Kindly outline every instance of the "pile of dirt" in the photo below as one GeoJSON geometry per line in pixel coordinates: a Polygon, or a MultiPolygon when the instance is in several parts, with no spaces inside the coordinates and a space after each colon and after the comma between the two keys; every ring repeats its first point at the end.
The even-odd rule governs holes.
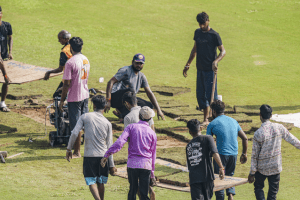
{"type": "MultiPolygon", "coordinates": [[[[45,120],[46,106],[42,106],[40,107],[27,107],[11,108],[11,112],[12,110],[14,112],[30,118],[39,123],[45,124],[45,120]]],[[[49,126],[53,126],[50,123],[48,113],[47,114],[46,125],[49,126]]]]}

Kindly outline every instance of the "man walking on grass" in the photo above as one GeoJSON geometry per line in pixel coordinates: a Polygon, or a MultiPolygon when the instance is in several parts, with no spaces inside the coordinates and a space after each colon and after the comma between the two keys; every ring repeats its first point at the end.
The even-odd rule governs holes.
{"type": "MultiPolygon", "coordinates": [[[[225,175],[229,176],[233,176],[235,171],[236,164],[238,152],[238,142],[237,137],[240,137],[242,140],[242,144],[243,148],[242,153],[240,159],[241,164],[247,163],[247,151],[248,141],[247,137],[236,120],[230,117],[224,115],[225,107],[225,103],[219,100],[215,100],[211,105],[212,113],[214,120],[207,126],[207,135],[216,136],[216,141],[219,154],[223,165],[225,169],[225,175]]],[[[232,200],[235,193],[235,188],[233,187],[226,190],[226,195],[228,196],[228,200],[232,200]]],[[[224,200],[224,190],[215,192],[216,200],[224,200]]],[[[219,166],[214,159],[214,173],[219,173],[219,166]]]]}
{"type": "Polygon", "coordinates": [[[248,177],[249,184],[254,182],[254,189],[255,195],[257,200],[265,200],[264,191],[263,192],[265,178],[267,178],[269,183],[268,200],[276,200],[276,196],[279,190],[280,174],[282,170],[282,166],[281,145],[283,139],[291,144],[296,148],[300,149],[300,141],[286,129],[283,125],[276,123],[270,122],[270,118],[272,117],[272,108],[268,105],[263,104],[260,108],[260,119],[262,123],[261,127],[254,133],[253,142],[250,173],[248,177]]]}
{"type": "MultiPolygon", "coordinates": [[[[226,54],[222,41],[218,33],[209,26],[209,16],[204,12],[197,14],[197,20],[199,24],[200,28],[195,30],[194,39],[195,41],[189,58],[184,68],[183,72],[183,76],[187,78],[187,73],[194,58],[197,54],[196,62],[197,70],[197,89],[196,87],[197,99],[200,110],[203,110],[204,114],[204,120],[202,125],[208,125],[209,123],[208,119],[209,115],[209,105],[211,101],[211,97],[213,82],[214,73],[217,73],[218,68],[218,64],[226,54]],[[220,52],[218,56],[216,50],[218,48],[220,52]]],[[[214,99],[217,100],[217,84],[216,82],[215,89],[214,99]]]]}
{"type": "MultiPolygon", "coordinates": [[[[69,42],[71,47],[70,48],[73,57],[68,60],[65,66],[65,69],[63,77],[63,86],[59,108],[61,112],[64,112],[62,108],[64,104],[64,101],[68,93],[68,99],[67,97],[68,105],[69,118],[70,126],[70,130],[73,130],[78,120],[81,115],[88,112],[88,106],[89,92],[87,82],[88,84],[88,78],[90,69],[90,65],[89,61],[86,56],[81,53],[83,42],[81,38],[77,37],[72,37],[69,42]]],[[[76,141],[73,155],[77,158],[81,157],[80,151],[81,139],[81,132],[80,132],[76,141]]]]}
{"type": "Polygon", "coordinates": [[[155,116],[154,111],[150,108],[144,105],[139,112],[139,116],[140,120],[138,123],[130,124],[125,128],[122,134],[118,139],[108,150],[105,154],[101,162],[102,167],[105,166],[108,157],[113,154],[121,150],[124,144],[129,140],[128,154],[127,169],[128,179],[130,186],[128,196],[128,200],[136,200],[136,196],[138,189],[140,192],[141,200],[149,200],[148,193],[149,185],[152,186],[156,183],[154,173],[155,168],[156,152],[156,148],[157,138],[155,132],[149,127],[148,121],[155,116]]]}
{"type": "Polygon", "coordinates": [[[104,200],[104,184],[106,184],[108,179],[108,170],[112,176],[115,171],[113,156],[108,157],[109,162],[105,166],[101,166],[100,162],[108,148],[110,148],[113,142],[112,129],[112,125],[103,115],[106,100],[104,96],[98,95],[92,98],[94,112],[87,113],[80,116],[75,127],[72,132],[68,145],[67,150],[66,157],[70,162],[70,158],[72,158],[72,152],[71,150],[82,128],[85,127],[85,146],[83,166],[83,172],[85,179],[86,183],[89,187],[92,194],[95,200],[104,200]]]}
{"type": "Polygon", "coordinates": [[[212,165],[212,161],[211,156],[215,159],[219,167],[219,172],[220,179],[224,179],[224,169],[219,156],[218,151],[215,145],[213,137],[208,135],[201,135],[200,123],[197,119],[193,119],[188,121],[187,125],[189,132],[193,138],[188,144],[186,148],[186,155],[189,173],[191,196],[192,200],[209,200],[213,197],[214,179],[214,174],[212,165]]]}

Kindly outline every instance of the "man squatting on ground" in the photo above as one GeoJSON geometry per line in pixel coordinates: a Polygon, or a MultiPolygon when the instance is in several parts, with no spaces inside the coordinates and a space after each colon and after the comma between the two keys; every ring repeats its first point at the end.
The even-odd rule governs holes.
{"type": "Polygon", "coordinates": [[[136,54],[133,58],[132,65],[123,67],[119,69],[117,73],[111,78],[107,85],[106,91],[108,104],[105,109],[105,113],[109,111],[110,107],[116,108],[116,113],[114,110],[114,114],[118,116],[119,118],[123,119],[129,112],[122,102],[122,97],[125,92],[132,91],[137,94],[140,88],[144,88],[147,95],[151,102],[151,103],[140,98],[136,98],[138,99],[137,105],[142,107],[147,106],[151,108],[155,107],[156,110],[157,108],[157,112],[158,120],[160,116],[164,121],[164,116],[154,95],[151,90],[145,75],[141,72],[140,72],[143,68],[145,61],[144,55],[140,54],[136,54]]]}
{"type": "Polygon", "coordinates": [[[268,200],[275,200],[279,189],[280,175],[282,168],[281,144],[283,139],[291,144],[296,148],[300,149],[300,141],[286,129],[283,125],[276,123],[269,122],[272,115],[272,108],[268,105],[263,104],[260,108],[260,119],[262,123],[261,127],[254,133],[253,142],[250,173],[248,177],[249,184],[254,182],[254,189],[255,195],[257,200],[263,200],[265,199],[263,190],[264,186],[264,182],[267,177],[269,183],[268,200]]]}
{"type": "MultiPolygon", "coordinates": [[[[69,41],[71,37],[71,35],[68,31],[64,30],[63,30],[58,33],[58,42],[60,42],[62,46],[63,45],[64,45],[62,49],[61,50],[59,62],[59,67],[56,69],[48,71],[45,73],[44,80],[48,80],[51,73],[54,74],[59,73],[63,71],[66,63],[72,56],[72,54],[70,50],[70,46],[69,41]]],[[[63,80],[62,80],[59,85],[54,94],[53,93],[53,98],[62,96],[61,95],[61,92],[63,84],[63,80]]]]}
{"type": "Polygon", "coordinates": [[[128,149],[128,156],[127,167],[128,179],[130,186],[128,196],[128,200],[136,200],[136,196],[138,189],[140,192],[141,200],[149,200],[148,193],[149,185],[152,186],[156,183],[154,173],[155,168],[156,152],[156,148],[157,138],[155,132],[149,127],[148,121],[155,116],[154,111],[150,108],[144,105],[139,112],[139,116],[140,120],[138,123],[130,124],[125,128],[122,134],[112,146],[108,150],[105,154],[101,162],[102,167],[104,167],[108,157],[113,154],[121,150],[123,146],[127,141],[129,142],[128,149]]]}
{"type": "Polygon", "coordinates": [[[103,168],[100,163],[105,153],[108,149],[113,143],[112,126],[110,122],[103,116],[104,109],[106,102],[105,97],[101,95],[97,95],[92,98],[94,112],[87,113],[80,116],[75,127],[72,132],[68,145],[67,149],[66,156],[69,161],[72,156],[72,152],[71,150],[82,128],[85,127],[85,146],[83,166],[83,172],[85,179],[87,185],[89,185],[90,190],[95,200],[104,200],[104,190],[105,192],[104,184],[106,184],[108,179],[108,172],[110,169],[110,174],[113,175],[115,171],[113,156],[108,157],[109,162],[103,168]]]}
{"type": "Polygon", "coordinates": [[[11,82],[6,72],[3,61],[5,59],[13,59],[12,52],[13,43],[12,34],[12,28],[10,23],[2,21],[2,17],[3,15],[1,5],[0,8],[0,55],[1,53],[0,62],[0,69],[4,78],[5,82],[2,86],[1,95],[0,110],[4,112],[10,112],[10,109],[6,106],[5,101],[8,90],[8,84],[11,82]],[[9,50],[8,52],[8,48],[9,46],[9,50]]]}
{"type": "Polygon", "coordinates": [[[209,200],[213,197],[214,179],[215,179],[212,165],[212,161],[211,156],[215,159],[219,167],[219,174],[221,181],[224,177],[224,169],[215,144],[212,136],[208,135],[201,135],[200,123],[197,119],[193,119],[188,121],[187,125],[189,132],[193,138],[186,147],[186,155],[189,174],[190,185],[191,197],[192,200],[209,200]]]}
{"type": "MultiPolygon", "coordinates": [[[[81,38],[77,37],[72,37],[69,42],[71,47],[70,49],[73,57],[68,60],[65,66],[65,69],[63,77],[63,86],[59,108],[62,113],[63,111],[63,105],[68,93],[68,99],[67,97],[68,105],[69,118],[70,126],[70,130],[73,130],[80,116],[85,113],[88,113],[88,106],[89,92],[87,83],[90,69],[90,64],[86,56],[81,53],[83,42],[81,38]]],[[[75,143],[74,154],[73,152],[74,157],[81,157],[80,153],[81,137],[81,132],[80,132],[77,139],[75,143]]]]}
{"type": "MultiPolygon", "coordinates": [[[[216,140],[218,152],[225,170],[225,175],[230,176],[234,175],[237,160],[238,150],[238,142],[237,137],[239,136],[242,140],[242,144],[243,148],[242,152],[240,159],[241,164],[247,163],[247,151],[248,141],[247,137],[236,120],[228,116],[224,115],[225,107],[225,103],[219,100],[215,100],[210,106],[212,111],[213,121],[209,123],[206,133],[207,135],[216,136],[216,140]]],[[[234,187],[226,189],[226,194],[229,200],[232,200],[235,193],[235,188],[234,187]]],[[[224,200],[224,190],[215,192],[216,200],[224,200]]],[[[214,159],[214,173],[219,173],[219,166],[214,159]]]]}
{"type": "MultiPolygon", "coordinates": [[[[140,121],[139,116],[139,111],[141,110],[141,106],[137,106],[137,99],[135,93],[131,91],[129,91],[124,94],[122,99],[123,103],[125,106],[130,112],[125,116],[124,121],[124,129],[130,124],[137,123],[140,121]]],[[[150,198],[151,200],[155,200],[155,193],[151,186],[149,186],[149,192],[150,198]]],[[[152,119],[148,121],[149,125],[153,131],[155,131],[153,118],[150,118],[152,119]]],[[[139,197],[139,199],[141,199],[141,196],[139,191],[139,189],[137,193],[139,197]]]]}
{"type": "MultiPolygon", "coordinates": [[[[197,54],[196,62],[197,70],[197,89],[196,87],[197,99],[200,110],[204,110],[204,118],[203,125],[208,125],[209,109],[209,105],[211,101],[211,97],[213,82],[214,73],[217,73],[218,68],[218,64],[226,54],[222,41],[218,33],[212,29],[209,25],[209,16],[204,12],[197,14],[197,20],[201,29],[196,29],[194,34],[194,38],[195,42],[193,47],[189,58],[183,71],[184,77],[187,77],[187,72],[189,69],[191,63],[197,54]],[[220,53],[217,57],[216,49],[219,49],[220,53]]],[[[214,99],[217,100],[217,83],[216,81],[214,99]]]]}

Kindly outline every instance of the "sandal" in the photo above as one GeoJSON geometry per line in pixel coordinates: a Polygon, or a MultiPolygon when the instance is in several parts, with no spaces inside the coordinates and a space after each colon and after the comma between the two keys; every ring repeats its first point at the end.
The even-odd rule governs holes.
{"type": "Polygon", "coordinates": [[[1,107],[0,110],[3,112],[10,112],[10,109],[7,107],[1,107]]]}

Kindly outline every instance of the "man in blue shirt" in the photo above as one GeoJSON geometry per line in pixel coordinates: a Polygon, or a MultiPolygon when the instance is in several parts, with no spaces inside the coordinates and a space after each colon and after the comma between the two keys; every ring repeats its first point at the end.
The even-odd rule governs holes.
{"type": "MultiPolygon", "coordinates": [[[[248,142],[247,137],[241,128],[236,120],[228,116],[224,115],[225,107],[225,103],[219,100],[215,100],[211,105],[212,113],[214,120],[208,125],[207,130],[207,135],[216,135],[217,147],[222,163],[225,169],[225,175],[229,176],[233,176],[234,174],[236,163],[238,151],[238,143],[237,138],[238,136],[242,139],[243,143],[243,152],[240,158],[241,165],[247,162],[247,148],[248,142]]],[[[235,188],[233,187],[225,190],[229,200],[232,200],[235,193],[235,188]]],[[[216,200],[224,200],[224,190],[215,192],[216,200]]],[[[214,160],[214,173],[219,173],[219,167],[214,160]]]]}

